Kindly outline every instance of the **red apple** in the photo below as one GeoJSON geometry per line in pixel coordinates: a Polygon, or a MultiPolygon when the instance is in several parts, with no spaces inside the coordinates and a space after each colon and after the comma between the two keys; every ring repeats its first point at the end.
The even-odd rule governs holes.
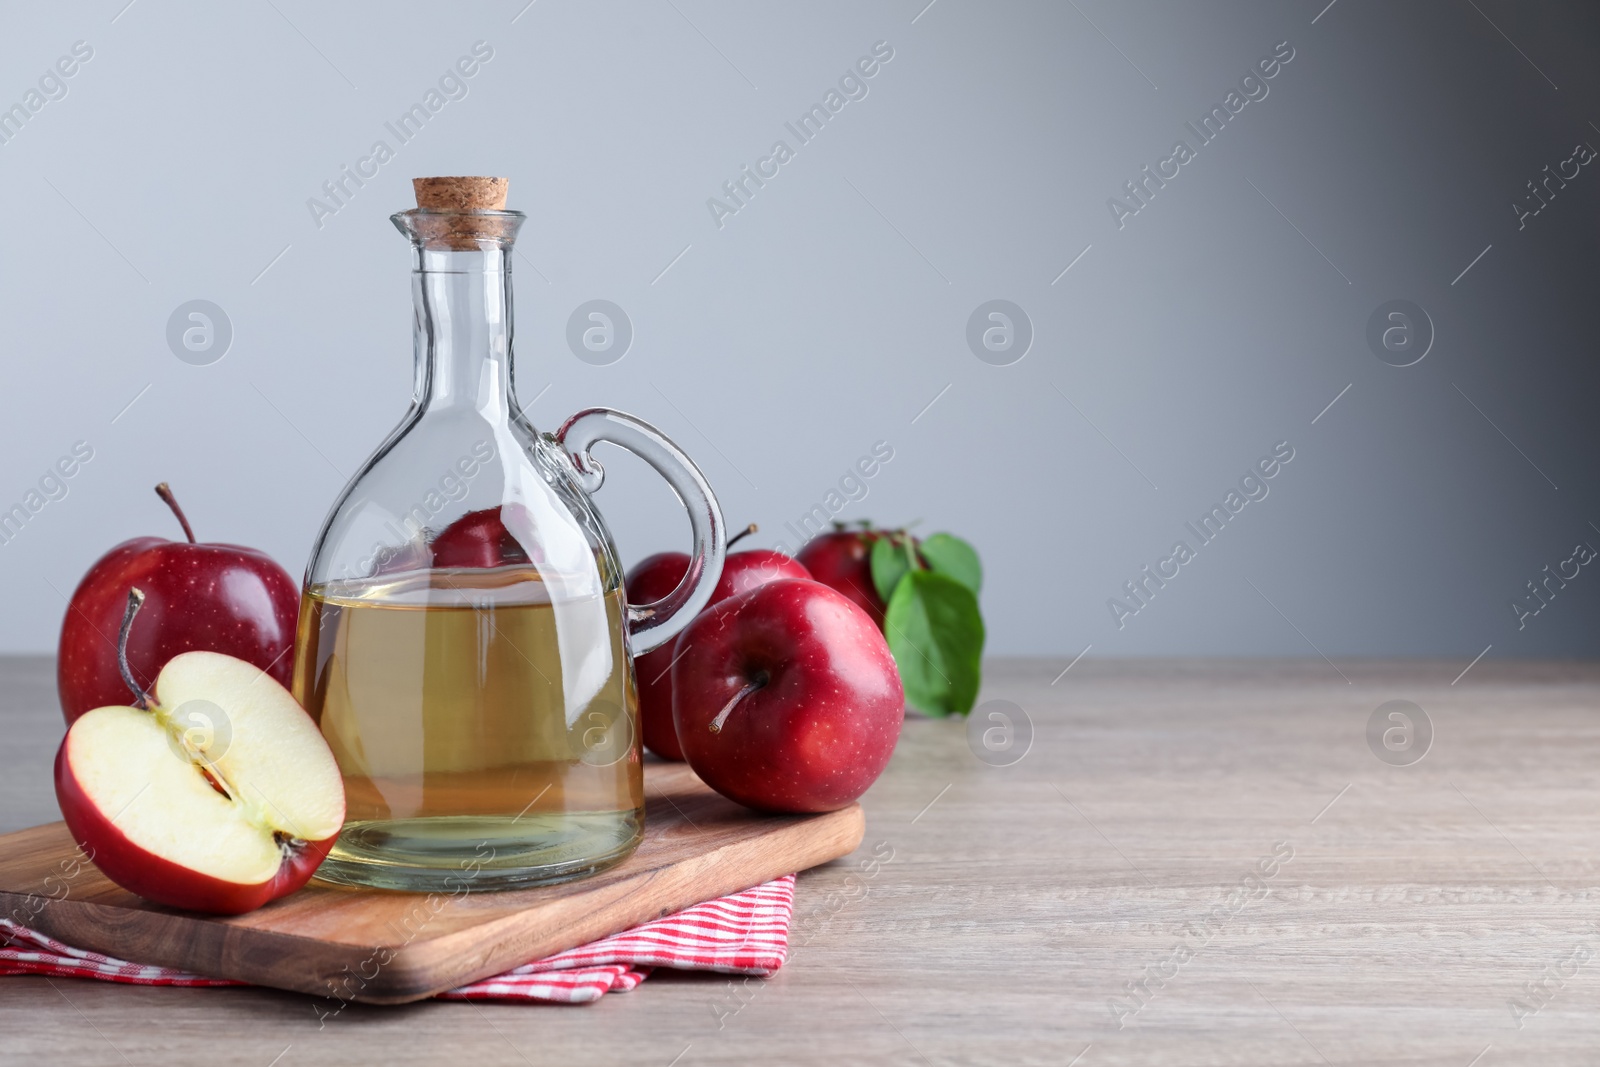
{"type": "Polygon", "coordinates": [[[188,522],[164,482],[155,489],[177,516],[188,541],[176,542],[156,537],[134,538],[115,547],[94,564],[75,590],[62,625],[58,651],[58,695],[68,724],[90,709],[128,700],[117,666],[117,633],[130,589],[136,585],[147,593],[140,630],[131,637],[127,653],[136,681],[147,686],[163,664],[184,651],[203,650],[231,655],[264,670],[283,686],[290,683],[299,598],[298,585],[279,564],[258,550],[231,544],[196,542],[188,522]]]}
{"type": "MultiPolygon", "coordinates": [[[[137,706],[106,706],[78,716],[62,742],[55,764],[56,791],[64,819],[76,843],[111,881],[156,903],[225,915],[249,911],[304,885],[330,850],[343,823],[345,807],[341,774],[316,725],[278,682],[250,663],[214,652],[192,651],[175,656],[160,669],[152,699],[138,690],[137,706]]],[[[128,631],[138,604],[137,589],[131,595],[123,631],[128,631]]]]}
{"type": "Polygon", "coordinates": [[[440,567],[484,568],[518,563],[525,564],[531,560],[521,542],[511,533],[502,517],[503,510],[520,505],[509,505],[505,508],[497,507],[469,512],[448,525],[432,540],[433,566],[440,567]]]}
{"type": "Polygon", "coordinates": [[[865,611],[881,631],[886,613],[886,604],[877,591],[871,575],[870,554],[874,543],[886,534],[881,531],[866,529],[838,529],[815,537],[799,550],[796,557],[809,571],[813,579],[836,590],[865,611]]]}
{"type": "MultiPolygon", "coordinates": [[[[681,761],[684,757],[677,741],[671,708],[671,668],[676,642],[670,641],[652,651],[633,658],[638,691],[641,737],[645,747],[663,759],[681,761]]],[[[658,600],[672,591],[687,572],[690,556],[681,552],[663,552],[646,557],[627,572],[625,587],[630,603],[648,603],[658,600]]]]}
{"type": "MultiPolygon", "coordinates": [[[[638,684],[642,739],[645,746],[657,755],[667,760],[683,760],[672,717],[671,668],[676,646],[675,641],[635,658],[635,668],[638,684]]],[[[793,558],[771,549],[752,549],[728,554],[720,578],[707,607],[771,581],[786,578],[808,578],[810,573],[793,558]]],[[[669,594],[686,575],[691,557],[682,552],[664,552],[647,557],[627,572],[626,587],[631,602],[638,604],[653,602],[669,594]]],[[[754,525],[728,541],[730,546],[756,529],[754,525]]]]}
{"type": "Polygon", "coordinates": [[[678,637],[679,655],[672,669],[673,708],[678,740],[692,769],[712,788],[745,806],[775,812],[819,812],[843,808],[864,793],[888,763],[904,720],[904,693],[885,638],[866,612],[840,593],[815,581],[787,579],[766,584],[703,611],[678,637]]]}

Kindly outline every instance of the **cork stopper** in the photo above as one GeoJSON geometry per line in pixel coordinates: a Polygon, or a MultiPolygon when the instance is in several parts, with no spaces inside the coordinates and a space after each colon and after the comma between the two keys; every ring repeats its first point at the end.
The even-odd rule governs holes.
{"type": "Polygon", "coordinates": [[[515,236],[522,216],[505,210],[508,179],[499,177],[454,176],[413,178],[417,209],[402,214],[408,220],[406,228],[427,249],[471,250],[491,245],[509,245],[515,236]]]}
{"type": "Polygon", "coordinates": [[[412,179],[418,208],[425,211],[455,212],[472,211],[504,211],[506,202],[508,179],[495,177],[427,177],[412,179]]]}

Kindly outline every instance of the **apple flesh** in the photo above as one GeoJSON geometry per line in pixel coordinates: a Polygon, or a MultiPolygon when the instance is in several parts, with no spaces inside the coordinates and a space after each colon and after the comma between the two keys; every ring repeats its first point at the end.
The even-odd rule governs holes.
{"type": "Polygon", "coordinates": [[[228,654],[266,671],[283,686],[292,680],[292,650],[298,617],[299,587],[283,568],[262,552],[236,544],[198,543],[164,483],[156,489],[178,517],[189,540],[177,542],[157,537],[134,538],[116,546],[94,564],[73,592],[60,633],[57,668],[58,696],[68,725],[92,708],[126,702],[128,695],[117,666],[117,633],[130,589],[137,586],[147,594],[140,627],[131,635],[126,654],[137,682],[148,688],[161,666],[182,652],[202,650],[228,654]]]}
{"type": "Polygon", "coordinates": [[[344,821],[345,807],[341,772],[316,726],[282,685],[258,668],[231,656],[197,650],[177,655],[159,671],[151,707],[108,706],[91,710],[75,720],[58,750],[54,781],[62,814],[75,841],[109,879],[145,899],[179,908],[222,914],[244,913],[303,886],[330,850],[344,821]]]}
{"type": "MultiPolygon", "coordinates": [[[[671,668],[678,644],[674,641],[634,659],[638,686],[642,741],[648,749],[666,760],[684,760],[672,716],[671,668]]],[[[751,549],[727,554],[720,578],[707,607],[770,582],[787,578],[810,578],[808,571],[793,558],[771,549],[751,549]]],[[[626,587],[631,603],[649,603],[668,595],[686,575],[691,558],[682,552],[664,552],[647,557],[627,572],[626,587]]]]}
{"type": "Polygon", "coordinates": [[[766,584],[705,610],[679,635],[679,655],[672,669],[672,695],[677,738],[692,769],[716,791],[748,807],[775,812],[822,812],[844,807],[864,793],[889,762],[904,719],[904,692],[885,638],[868,614],[838,591],[811,580],[785,579],[766,584]]]}

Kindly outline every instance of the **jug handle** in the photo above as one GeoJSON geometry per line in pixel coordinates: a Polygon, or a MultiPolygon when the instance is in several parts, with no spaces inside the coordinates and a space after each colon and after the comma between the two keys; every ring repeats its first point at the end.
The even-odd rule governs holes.
{"type": "Polygon", "coordinates": [[[720,577],[726,553],[726,537],[723,517],[711,488],[700,470],[674,443],[652,425],[625,413],[607,408],[591,408],[571,416],[553,437],[570,456],[581,486],[590,494],[600,490],[605,471],[589,450],[599,441],[611,442],[638,455],[667,481],[688,511],[692,529],[693,547],[689,568],[677,587],[662,599],[645,605],[626,605],[631,652],[636,656],[660,647],[677,635],[707,604],[720,577]]]}

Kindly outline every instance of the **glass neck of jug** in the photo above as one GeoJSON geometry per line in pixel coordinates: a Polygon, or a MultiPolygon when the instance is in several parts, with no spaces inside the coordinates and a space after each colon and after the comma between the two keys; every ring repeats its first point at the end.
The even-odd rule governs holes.
{"type": "Polygon", "coordinates": [[[395,224],[412,240],[415,360],[414,401],[426,414],[446,409],[466,409],[498,422],[509,418],[513,403],[512,384],[513,333],[510,256],[520,214],[512,212],[428,212],[418,210],[394,215],[395,224]]]}

